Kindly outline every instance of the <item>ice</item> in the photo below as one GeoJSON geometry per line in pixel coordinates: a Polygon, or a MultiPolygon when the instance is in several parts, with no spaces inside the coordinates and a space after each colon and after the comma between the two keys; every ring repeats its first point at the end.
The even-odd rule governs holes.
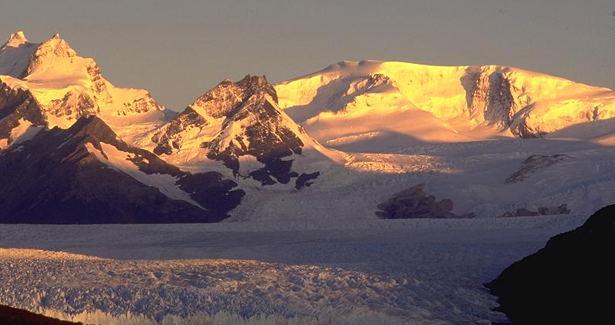
{"type": "Polygon", "coordinates": [[[128,324],[309,324],[486,324],[505,321],[504,316],[493,310],[498,304],[483,286],[511,263],[543,246],[550,236],[575,228],[587,219],[582,216],[544,216],[526,218],[457,220],[372,220],[353,222],[254,222],[187,225],[100,225],[78,226],[8,225],[0,226],[0,247],[17,247],[0,250],[0,303],[86,323],[128,324]]]}

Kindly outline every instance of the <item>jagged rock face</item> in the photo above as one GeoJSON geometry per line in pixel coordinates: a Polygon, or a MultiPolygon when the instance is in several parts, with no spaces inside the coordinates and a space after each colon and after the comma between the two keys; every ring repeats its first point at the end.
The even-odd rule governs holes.
{"type": "Polygon", "coordinates": [[[515,324],[560,324],[565,325],[588,324],[601,324],[612,317],[610,297],[615,287],[615,265],[612,260],[615,243],[615,204],[604,208],[592,215],[584,225],[573,231],[558,235],[550,239],[545,248],[517,262],[501,273],[499,277],[487,285],[493,294],[497,295],[501,305],[499,309],[508,315],[515,324]]]}
{"type": "Polygon", "coordinates": [[[277,104],[277,96],[275,90],[264,77],[247,76],[236,83],[227,79],[203,95],[173,120],[152,136],[152,140],[156,145],[153,152],[162,155],[168,155],[185,150],[204,150],[209,159],[221,161],[230,169],[236,177],[252,178],[264,185],[272,185],[277,183],[288,184],[292,178],[297,178],[295,184],[297,188],[310,184],[309,180],[317,178],[319,173],[300,174],[292,170],[293,160],[284,158],[294,155],[300,155],[305,144],[302,139],[306,133],[281,111],[277,104]],[[242,156],[251,156],[265,166],[244,174],[240,173],[242,156]],[[187,146],[186,142],[198,144],[198,148],[187,146]]]}
{"type": "Polygon", "coordinates": [[[473,217],[473,215],[458,216],[452,213],[454,205],[452,200],[448,199],[437,201],[435,197],[431,195],[428,196],[425,192],[425,184],[419,184],[397,193],[396,193],[386,202],[378,205],[379,211],[375,212],[377,216],[384,219],[404,219],[427,218],[466,218],[473,217]]]}
{"type": "Polygon", "coordinates": [[[77,120],[82,117],[91,115],[95,115],[101,111],[95,100],[91,98],[88,94],[70,91],[62,99],[52,100],[46,111],[56,117],[68,117],[66,118],[77,120]]]}
{"type": "Polygon", "coordinates": [[[202,129],[209,125],[208,121],[191,108],[188,107],[171,121],[165,125],[152,136],[152,140],[156,145],[153,151],[159,155],[169,155],[173,153],[173,151],[181,150],[182,148],[184,137],[182,133],[187,130],[194,128],[202,129]]]}
{"type": "Polygon", "coordinates": [[[102,120],[96,117],[83,117],[66,131],[56,128],[39,134],[32,139],[3,152],[0,156],[0,173],[4,176],[0,180],[0,222],[7,223],[163,223],[186,222],[215,222],[228,217],[227,212],[239,204],[244,194],[242,190],[232,190],[237,184],[214,172],[197,174],[186,173],[166,163],[150,152],[132,147],[120,140],[102,120]]]}
{"type": "MultiPolygon", "coordinates": [[[[182,132],[190,128],[194,127],[202,129],[211,125],[213,120],[222,118],[226,120],[233,119],[245,102],[254,96],[259,96],[260,91],[267,94],[277,103],[277,96],[272,86],[268,84],[264,77],[251,76],[247,76],[236,84],[229,80],[225,80],[199,98],[166,126],[154,135],[152,139],[157,145],[153,152],[160,154],[171,154],[174,149],[178,150],[182,148],[184,137],[182,132]]],[[[252,106],[257,105],[263,103],[253,103],[252,106]]]]}
{"type": "Polygon", "coordinates": [[[253,76],[248,75],[241,80],[235,83],[230,80],[225,80],[196,100],[192,106],[204,111],[210,116],[215,118],[226,117],[234,115],[241,105],[253,96],[257,95],[266,94],[270,96],[276,104],[278,100],[277,95],[273,86],[268,83],[265,77],[253,76]]]}
{"type": "Polygon", "coordinates": [[[98,65],[93,61],[86,67],[88,73],[91,77],[93,84],[93,90],[98,94],[105,94],[108,89],[108,86],[106,81],[102,75],[102,73],[98,65]]]}
{"type": "Polygon", "coordinates": [[[20,121],[28,121],[31,125],[43,127],[46,123],[44,116],[39,104],[28,90],[18,89],[13,89],[0,80],[0,150],[5,149],[2,147],[8,147],[15,140],[12,136],[13,130],[20,125],[20,121]],[[1,144],[5,142],[5,146],[1,144]]]}
{"type": "Polygon", "coordinates": [[[461,78],[462,83],[466,91],[466,99],[470,117],[483,121],[489,124],[495,124],[501,127],[509,127],[513,116],[519,109],[514,100],[511,89],[511,84],[502,70],[489,71],[489,69],[478,69],[475,67],[468,67],[466,75],[461,78]]]}
{"type": "Polygon", "coordinates": [[[201,145],[210,149],[208,156],[213,159],[224,161],[228,168],[232,168],[236,174],[239,170],[238,158],[247,154],[255,157],[262,163],[272,163],[293,154],[301,154],[303,143],[295,133],[284,125],[280,112],[269,99],[265,93],[256,93],[249,98],[235,111],[231,111],[223,124],[223,128],[232,129],[238,123],[242,133],[227,135],[221,134],[210,142],[201,145]]]}
{"type": "Polygon", "coordinates": [[[122,103],[123,107],[116,111],[116,115],[125,116],[129,115],[132,113],[144,113],[152,111],[152,110],[159,111],[165,110],[165,108],[157,103],[148,93],[145,96],[137,98],[131,101],[122,103]]]}
{"type": "Polygon", "coordinates": [[[554,165],[569,161],[575,159],[565,154],[556,154],[548,156],[544,155],[533,155],[527,158],[522,164],[521,168],[510,176],[505,180],[505,184],[515,184],[523,181],[529,178],[532,174],[550,167],[554,165]]]}

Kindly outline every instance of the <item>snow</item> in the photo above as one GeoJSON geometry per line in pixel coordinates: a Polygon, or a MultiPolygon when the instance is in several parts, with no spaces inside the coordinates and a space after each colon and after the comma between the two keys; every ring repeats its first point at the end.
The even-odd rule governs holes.
{"type": "Polygon", "coordinates": [[[37,44],[29,43],[22,31],[18,31],[10,36],[9,40],[0,48],[0,75],[8,75],[14,77],[18,77],[22,74],[29,62],[31,56],[37,48],[37,44]]]}
{"type": "Polygon", "coordinates": [[[20,46],[28,43],[28,41],[25,36],[24,32],[20,30],[13,34],[11,34],[9,40],[2,46],[5,47],[18,47],[20,46]]]}
{"type": "Polygon", "coordinates": [[[0,149],[5,149],[11,146],[15,146],[31,139],[39,133],[45,127],[39,126],[34,126],[30,121],[23,119],[18,120],[18,125],[11,130],[10,134],[8,139],[4,139],[0,140],[0,149]]]}
{"type": "MultiPolygon", "coordinates": [[[[477,217],[491,217],[524,207],[558,206],[566,202],[573,213],[587,213],[609,201],[603,191],[613,189],[612,173],[608,168],[612,155],[608,149],[615,141],[611,129],[614,111],[615,95],[608,89],[579,84],[564,79],[508,67],[496,66],[437,67],[398,62],[365,61],[357,62],[344,61],[313,74],[278,84],[279,108],[271,97],[266,100],[277,109],[282,108],[280,126],[291,130],[305,145],[301,155],[293,155],[284,159],[293,159],[293,171],[301,173],[321,172],[313,186],[294,193],[293,184],[264,188],[250,179],[237,178],[220,162],[210,160],[201,144],[216,140],[222,150],[233,141],[247,142],[247,137],[238,137],[248,125],[259,122],[252,119],[233,121],[224,129],[225,117],[215,118],[209,115],[214,109],[198,99],[191,107],[207,121],[207,125],[187,127],[180,135],[179,150],[160,157],[182,169],[194,172],[217,171],[237,181],[249,196],[232,214],[236,220],[282,218],[324,219],[332,210],[341,218],[375,219],[374,208],[396,192],[424,182],[431,196],[453,199],[456,214],[474,213],[477,217]],[[504,113],[498,109],[494,112],[485,109],[491,75],[503,75],[511,87],[515,113],[511,126],[523,121],[538,132],[553,131],[546,139],[521,143],[514,140],[510,130],[497,123],[488,123],[489,114],[504,113]],[[531,154],[569,154],[576,159],[569,164],[555,166],[543,172],[548,179],[531,178],[519,184],[507,185],[503,183],[531,154]],[[586,198],[585,203],[574,196],[580,193],[586,198]],[[473,94],[473,101],[468,101],[468,91],[473,94]]],[[[155,145],[151,139],[155,133],[165,130],[172,115],[153,100],[145,90],[117,88],[103,78],[93,60],[79,57],[64,39],[54,37],[38,47],[29,69],[29,75],[23,80],[7,76],[0,77],[9,87],[29,89],[48,112],[46,118],[50,126],[69,127],[78,116],[62,115],[65,109],[75,106],[82,100],[95,99],[91,112],[101,116],[125,142],[152,151],[155,145]]],[[[145,178],[173,197],[187,199],[183,192],[177,192],[172,179],[156,180],[151,175],[145,178]]],[[[245,172],[261,166],[248,158],[242,160],[241,172],[245,172]]],[[[233,95],[222,99],[220,110],[231,104],[233,95]]]]}
{"type": "MultiPolygon", "coordinates": [[[[503,315],[492,310],[497,304],[482,286],[512,262],[540,248],[550,236],[576,227],[598,208],[611,203],[615,187],[615,93],[609,89],[580,84],[565,79],[503,66],[437,67],[400,62],[344,61],[318,72],[275,85],[280,105],[267,94],[266,101],[281,113],[277,126],[291,130],[305,144],[301,154],[283,158],[293,161],[293,172],[320,172],[313,186],[295,190],[293,184],[263,187],[253,179],[233,178],[247,194],[228,222],[210,225],[0,226],[0,251],[0,302],[86,323],[179,324],[191,322],[230,324],[398,324],[486,324],[504,321],[503,315]],[[475,220],[379,220],[373,212],[396,192],[424,183],[426,192],[439,200],[452,199],[456,215],[474,214],[475,220]],[[553,208],[566,203],[571,215],[524,218],[494,218],[521,209],[553,208]],[[534,155],[561,155],[569,157],[557,163],[525,169],[524,161],[534,155]],[[550,133],[541,139],[518,139],[513,136],[514,127],[525,125],[530,131],[550,133]],[[499,94],[504,103],[492,103],[491,89],[510,91],[510,98],[499,94]],[[505,182],[515,173],[524,173],[519,182],[505,182]]],[[[83,103],[94,103],[85,114],[98,114],[126,142],[153,151],[152,135],[165,129],[173,115],[155,102],[146,90],[115,87],[103,78],[94,60],[81,57],[58,35],[40,45],[30,43],[18,32],[0,49],[0,79],[10,87],[29,90],[44,108],[49,126],[69,127],[79,116],[64,114],[83,103]]],[[[232,104],[233,92],[214,106],[198,100],[190,106],[208,122],[204,126],[189,125],[179,134],[180,148],[162,159],[190,172],[218,171],[232,179],[232,171],[219,162],[208,159],[203,143],[215,140],[222,150],[236,140],[247,146],[247,138],[241,136],[246,127],[261,122],[251,118],[235,121],[209,115],[232,104]]],[[[88,143],[85,148],[106,165],[158,190],[169,198],[199,205],[176,185],[176,176],[144,173],[130,160],[135,155],[103,142],[100,150],[88,143]]],[[[0,139],[0,150],[19,143],[18,150],[42,129],[21,118],[8,139],[0,139]]],[[[241,156],[240,171],[243,175],[264,165],[251,156],[241,156]]]]}
{"type": "Polygon", "coordinates": [[[505,321],[504,315],[491,309],[497,306],[496,298],[488,294],[482,284],[492,279],[512,262],[540,248],[550,236],[575,228],[584,222],[587,217],[571,216],[458,220],[367,220],[350,223],[337,221],[282,223],[243,222],[239,223],[168,225],[92,225],[84,226],[6,225],[0,227],[0,246],[11,249],[0,249],[0,303],[89,323],[122,324],[178,324],[211,322],[222,324],[486,324],[505,321]]]}
{"type": "MultiPolygon", "coordinates": [[[[249,127],[255,125],[265,128],[271,128],[268,132],[275,134],[280,129],[287,129],[296,135],[304,145],[301,155],[295,154],[284,158],[284,160],[294,160],[292,170],[298,173],[313,173],[318,165],[344,164],[346,157],[344,153],[326,148],[312,138],[283,111],[281,111],[275,100],[269,94],[263,94],[262,98],[255,95],[246,100],[239,109],[250,110],[255,101],[265,101],[275,109],[279,115],[273,120],[261,121],[252,113],[248,114],[245,118],[235,119],[225,116],[217,117],[218,110],[227,110],[238,103],[231,101],[240,99],[235,92],[216,88],[199,98],[189,107],[202,117],[205,122],[200,121],[194,125],[194,121],[180,120],[181,130],[172,135],[173,151],[169,154],[160,155],[162,159],[184,170],[195,172],[217,171],[241,184],[242,188],[255,191],[260,191],[262,187],[261,183],[250,178],[236,177],[231,170],[220,162],[209,159],[208,154],[211,147],[220,153],[233,144],[239,148],[248,148],[250,139],[246,132],[249,127]],[[219,101],[212,101],[210,96],[219,101]],[[208,146],[202,147],[205,142],[208,146]]],[[[153,151],[157,144],[152,140],[155,136],[165,133],[171,126],[167,124],[149,134],[137,144],[141,147],[153,151]]],[[[263,166],[250,155],[239,156],[241,175],[263,166]]],[[[282,191],[287,192],[295,186],[293,181],[286,184],[276,184],[268,187],[266,191],[274,193],[282,191]]]]}
{"type": "Polygon", "coordinates": [[[291,222],[305,220],[320,222],[334,215],[336,219],[352,222],[359,220],[376,219],[377,206],[386,201],[395,193],[419,184],[426,184],[426,192],[438,199],[451,199],[454,205],[453,212],[458,215],[473,213],[478,218],[491,218],[522,208],[534,211],[541,207],[558,207],[565,203],[572,214],[589,214],[612,202],[612,194],[615,190],[615,155],[612,148],[594,141],[551,139],[505,139],[456,143],[428,143],[417,145],[390,153],[353,153],[346,156],[346,162],[339,164],[304,153],[304,159],[295,161],[299,168],[308,168],[321,172],[313,186],[294,191],[254,187],[238,178],[242,188],[249,192],[242,204],[230,213],[234,220],[270,221],[291,222]],[[507,184],[506,180],[523,167],[523,162],[532,155],[553,155],[562,154],[572,157],[564,162],[536,170],[522,181],[514,184],[507,184]]]}
{"type": "Polygon", "coordinates": [[[15,40],[24,35],[19,33],[0,49],[0,78],[11,87],[29,90],[43,107],[50,128],[57,126],[65,129],[71,126],[80,116],[76,116],[75,107],[91,106],[86,114],[97,114],[118,133],[126,137],[129,142],[138,140],[140,136],[160,126],[169,119],[172,114],[166,113],[164,107],[156,103],[147,90],[115,87],[102,76],[94,59],[81,57],[71,48],[69,43],[57,34],[50,39],[40,44],[35,44],[24,41],[18,44],[15,40]],[[25,76],[21,79],[23,71],[25,76]]]}
{"type": "Polygon", "coordinates": [[[27,75],[24,79],[35,84],[41,84],[45,83],[60,88],[64,88],[89,79],[89,76],[85,68],[93,64],[93,60],[79,57],[66,41],[56,36],[39,45],[34,55],[28,66],[27,75]]]}
{"type": "Polygon", "coordinates": [[[33,126],[31,122],[24,119],[19,119],[19,125],[11,130],[11,134],[10,138],[13,146],[31,139],[45,127],[37,126],[33,126]]]}
{"type": "Polygon", "coordinates": [[[172,199],[185,201],[201,208],[202,208],[197,202],[191,199],[189,194],[181,190],[177,184],[178,178],[174,176],[159,173],[151,174],[147,174],[141,171],[130,159],[135,157],[135,155],[118,149],[112,145],[101,142],[102,151],[95,148],[91,143],[87,143],[86,147],[89,152],[94,154],[99,160],[117,171],[125,173],[143,184],[157,188],[163,194],[172,199]]]}
{"type": "MultiPolygon", "coordinates": [[[[294,119],[305,127],[309,134],[322,142],[364,133],[376,132],[401,135],[395,138],[406,146],[414,145],[416,141],[439,142],[454,142],[480,140],[509,136],[504,117],[510,115],[512,127],[525,120],[528,127],[536,132],[554,132],[575,124],[613,118],[615,113],[615,93],[609,89],[584,85],[561,78],[504,66],[463,66],[451,67],[422,65],[400,62],[366,61],[356,62],[344,61],[315,73],[275,85],[281,107],[294,119]],[[489,87],[497,89],[498,84],[491,85],[493,76],[501,76],[511,87],[512,107],[489,107],[489,87]],[[407,108],[418,108],[424,115],[410,114],[407,108]],[[332,125],[340,126],[331,131],[332,125]]],[[[370,142],[366,147],[372,151],[377,146],[370,142]]],[[[361,143],[350,148],[357,150],[361,143]]],[[[347,145],[337,148],[347,150],[347,145]]]]}

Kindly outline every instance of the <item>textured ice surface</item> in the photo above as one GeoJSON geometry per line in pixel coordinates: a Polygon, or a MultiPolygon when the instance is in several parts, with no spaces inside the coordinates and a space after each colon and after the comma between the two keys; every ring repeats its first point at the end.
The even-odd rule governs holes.
{"type": "Polygon", "coordinates": [[[503,315],[492,310],[498,304],[482,285],[494,277],[509,264],[541,247],[551,235],[573,228],[585,221],[584,217],[566,216],[510,219],[376,221],[320,225],[241,223],[230,223],[213,225],[51,226],[4,225],[0,227],[0,247],[20,247],[0,250],[0,303],[24,308],[67,319],[106,324],[186,324],[488,324],[493,321],[504,321],[503,315]],[[38,251],[31,248],[51,249],[55,251],[38,251]]]}

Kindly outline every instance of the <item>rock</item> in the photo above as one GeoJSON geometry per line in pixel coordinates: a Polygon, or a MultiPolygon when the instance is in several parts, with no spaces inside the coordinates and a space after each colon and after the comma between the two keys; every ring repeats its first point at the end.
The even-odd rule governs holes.
{"type": "Polygon", "coordinates": [[[273,85],[269,84],[264,76],[247,76],[236,82],[225,80],[207,92],[168,123],[152,134],[151,140],[155,145],[154,154],[165,155],[193,150],[203,152],[208,159],[220,161],[232,171],[234,177],[251,178],[265,186],[277,184],[288,184],[293,178],[297,190],[310,185],[320,176],[320,172],[302,173],[293,170],[294,159],[300,157],[306,144],[307,134],[278,106],[278,98],[273,85]],[[241,159],[250,156],[265,166],[261,168],[241,173],[241,159]],[[197,148],[192,144],[204,137],[212,139],[200,143],[197,148]]]}
{"type": "Polygon", "coordinates": [[[555,207],[542,207],[538,208],[539,213],[542,215],[554,215],[569,214],[571,211],[568,209],[566,204],[562,204],[562,205],[555,207]]]}
{"type": "Polygon", "coordinates": [[[551,156],[539,155],[533,155],[527,158],[522,164],[521,168],[510,176],[505,180],[505,184],[515,184],[524,181],[539,170],[547,168],[556,164],[571,160],[574,158],[564,154],[556,154],[551,156]]]}
{"type": "Polygon", "coordinates": [[[29,312],[28,311],[0,305],[0,324],[29,325],[74,325],[81,324],[83,323],[78,323],[63,321],[29,312]]]}
{"type": "Polygon", "coordinates": [[[439,214],[445,214],[450,213],[453,209],[453,201],[449,199],[444,199],[437,203],[436,210],[439,214]]]}
{"type": "Polygon", "coordinates": [[[295,188],[298,190],[304,187],[308,187],[312,185],[314,180],[320,175],[320,172],[313,172],[315,173],[310,173],[308,174],[304,173],[300,175],[299,176],[296,180],[295,183],[295,188]]]}
{"type": "Polygon", "coordinates": [[[525,208],[520,208],[513,212],[507,212],[498,216],[499,217],[520,217],[545,215],[558,215],[569,214],[571,211],[567,208],[567,204],[563,204],[555,207],[539,207],[537,210],[539,211],[532,211],[525,208]]]}
{"type": "Polygon", "coordinates": [[[517,262],[502,272],[499,277],[487,285],[493,294],[499,297],[500,309],[517,324],[551,324],[566,325],[589,324],[607,324],[612,317],[612,295],[615,288],[615,265],[613,261],[613,252],[615,245],[615,204],[604,208],[592,215],[584,225],[570,232],[558,235],[550,239],[545,247],[536,253],[517,262]]]}
{"type": "MultiPolygon", "coordinates": [[[[388,219],[402,219],[425,218],[461,218],[452,213],[454,205],[452,200],[446,199],[439,201],[432,195],[428,195],[424,192],[425,184],[419,184],[394,194],[394,195],[384,203],[379,204],[377,207],[380,211],[374,212],[379,218],[388,219]]],[[[465,214],[462,218],[473,218],[474,214],[465,214]]]]}
{"type": "Polygon", "coordinates": [[[235,188],[238,184],[225,178],[219,172],[189,173],[165,162],[152,153],[129,145],[118,137],[103,120],[94,116],[81,118],[67,130],[57,128],[41,131],[31,139],[20,144],[18,148],[6,149],[0,156],[0,223],[86,224],[117,223],[179,223],[216,222],[228,217],[228,212],[240,204],[245,192],[235,188]],[[132,169],[126,170],[110,167],[106,162],[110,153],[103,150],[103,145],[127,157],[126,164],[132,164],[132,169]],[[154,186],[143,178],[151,179],[146,175],[174,180],[170,185],[177,188],[176,194],[181,190],[186,196],[175,196],[154,186]],[[142,177],[132,177],[138,172],[142,177]]]}
{"type": "MultiPolygon", "coordinates": [[[[11,139],[11,134],[14,128],[18,127],[20,122],[26,122],[34,126],[43,127],[47,125],[42,108],[29,90],[17,89],[13,89],[0,80],[0,141],[6,140],[8,147],[14,139],[11,139]]],[[[0,150],[4,149],[0,146],[0,150]]]]}

